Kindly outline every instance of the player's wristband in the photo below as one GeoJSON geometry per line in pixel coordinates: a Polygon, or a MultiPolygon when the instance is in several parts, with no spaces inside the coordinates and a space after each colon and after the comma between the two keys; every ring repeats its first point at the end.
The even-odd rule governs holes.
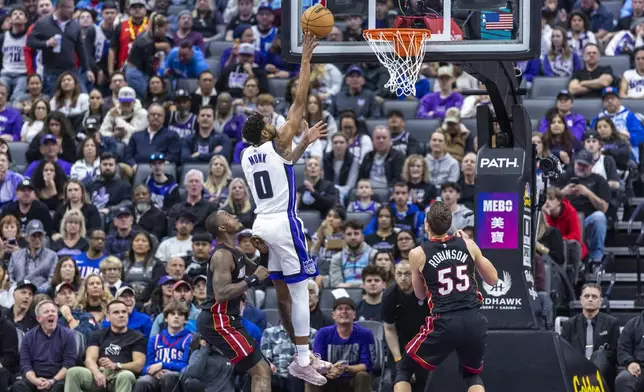
{"type": "Polygon", "coordinates": [[[254,275],[246,276],[244,279],[248,286],[248,287],[252,287],[256,285],[259,281],[258,277],[257,276],[253,274],[254,275]]]}

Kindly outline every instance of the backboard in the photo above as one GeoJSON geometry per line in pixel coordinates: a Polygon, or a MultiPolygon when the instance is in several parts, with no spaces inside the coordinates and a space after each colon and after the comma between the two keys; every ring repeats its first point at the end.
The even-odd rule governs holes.
{"type": "MultiPolygon", "coordinates": [[[[394,0],[390,10],[391,0],[283,0],[281,36],[284,59],[297,64],[301,55],[302,34],[300,20],[302,13],[308,8],[318,3],[329,8],[335,17],[337,27],[345,33],[347,24],[351,24],[356,15],[362,17],[363,29],[394,27],[396,16],[419,16],[425,23],[420,26],[404,26],[428,28],[431,32],[431,39],[426,45],[425,61],[476,61],[523,60],[537,57],[540,51],[541,29],[541,0],[513,0],[507,2],[503,0],[394,0]]],[[[378,61],[371,48],[358,33],[359,41],[343,41],[323,40],[314,53],[313,63],[357,63],[378,61]]]]}

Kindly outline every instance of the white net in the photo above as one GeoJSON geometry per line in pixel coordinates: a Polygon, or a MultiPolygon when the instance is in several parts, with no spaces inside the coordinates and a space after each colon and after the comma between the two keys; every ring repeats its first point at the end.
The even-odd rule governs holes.
{"type": "Polygon", "coordinates": [[[430,32],[426,30],[405,29],[401,29],[396,31],[386,30],[368,30],[364,31],[364,36],[381,63],[389,70],[390,78],[385,87],[398,96],[414,96],[416,92],[415,86],[425,54],[426,48],[425,42],[430,39],[430,32]]]}

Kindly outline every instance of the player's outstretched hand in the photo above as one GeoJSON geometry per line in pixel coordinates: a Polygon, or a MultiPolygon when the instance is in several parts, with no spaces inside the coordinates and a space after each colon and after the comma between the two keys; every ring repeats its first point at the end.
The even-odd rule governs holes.
{"type": "Polygon", "coordinates": [[[269,250],[268,246],[264,240],[261,237],[254,235],[251,238],[251,244],[262,254],[267,254],[269,250]]]}
{"type": "Polygon", "coordinates": [[[327,137],[329,131],[326,129],[327,125],[324,121],[320,121],[312,127],[308,128],[304,134],[302,142],[306,143],[308,145],[312,144],[318,139],[327,137]]]}
{"type": "Polygon", "coordinates": [[[302,60],[309,60],[312,58],[313,50],[319,45],[319,41],[315,35],[309,31],[304,32],[303,42],[302,55],[302,60]]]}
{"type": "Polygon", "coordinates": [[[269,275],[269,272],[267,268],[262,266],[257,266],[256,271],[255,269],[254,275],[260,280],[258,281],[263,281],[267,279],[269,275]]]}
{"type": "Polygon", "coordinates": [[[454,234],[454,236],[462,238],[464,240],[468,240],[469,238],[468,234],[467,234],[462,230],[457,230],[454,234]]]}

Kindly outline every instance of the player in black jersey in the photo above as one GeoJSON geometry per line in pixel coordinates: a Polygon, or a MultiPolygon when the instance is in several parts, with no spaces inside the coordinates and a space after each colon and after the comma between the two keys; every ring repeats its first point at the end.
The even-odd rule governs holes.
{"type": "Polygon", "coordinates": [[[477,270],[485,282],[491,285],[496,284],[498,278],[496,270],[490,261],[484,257],[476,244],[470,240],[447,234],[452,222],[452,214],[450,208],[442,202],[435,202],[430,208],[425,221],[425,228],[430,240],[410,252],[409,259],[415,295],[422,300],[427,300],[430,313],[420,331],[405,347],[405,355],[397,364],[396,382],[394,388],[395,392],[411,392],[410,378],[414,373],[425,370],[432,372],[452,351],[456,350],[460,363],[460,371],[470,392],[484,392],[483,384],[479,375],[482,369],[487,331],[487,318],[479,311],[482,299],[478,289],[475,274],[477,270]]]}
{"type": "MultiPolygon", "coordinates": [[[[235,246],[235,237],[244,227],[235,216],[222,210],[211,214],[206,221],[206,228],[218,241],[208,266],[206,299],[202,305],[202,311],[197,320],[197,330],[208,343],[221,351],[235,367],[235,372],[239,374],[249,374],[252,379],[252,392],[271,391],[271,371],[270,366],[260,351],[255,349],[255,341],[244,328],[241,321],[240,304],[244,293],[251,287],[268,278],[268,271],[264,266],[259,266],[248,259],[243,251],[235,246]]],[[[263,257],[267,257],[267,248],[259,238],[254,237],[253,242],[260,251],[263,257]]]]}

